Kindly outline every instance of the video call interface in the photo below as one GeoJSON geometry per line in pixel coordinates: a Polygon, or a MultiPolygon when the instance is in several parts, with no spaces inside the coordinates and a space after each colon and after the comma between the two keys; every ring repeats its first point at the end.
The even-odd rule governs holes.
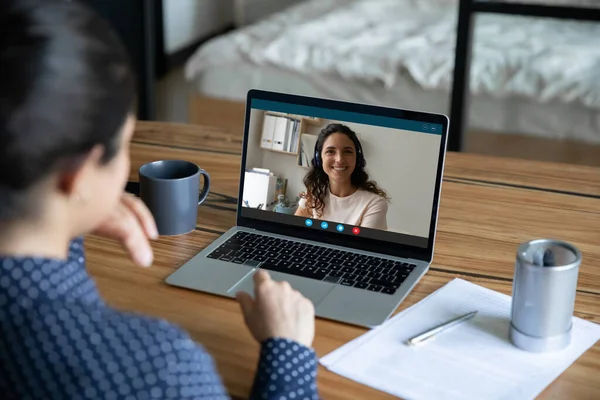
{"type": "Polygon", "coordinates": [[[243,189],[241,216],[293,225],[300,228],[327,231],[337,234],[369,238],[426,248],[428,244],[443,126],[438,124],[264,100],[253,99],[251,104],[243,189]]]}

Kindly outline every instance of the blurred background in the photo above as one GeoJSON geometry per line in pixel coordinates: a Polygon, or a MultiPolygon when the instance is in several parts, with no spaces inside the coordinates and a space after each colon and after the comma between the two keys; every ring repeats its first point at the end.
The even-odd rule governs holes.
{"type": "Polygon", "coordinates": [[[101,12],[117,29],[131,53],[139,79],[139,119],[211,125],[233,132],[243,132],[246,92],[253,88],[425,111],[463,116],[460,150],[473,153],[600,166],[600,0],[531,0],[492,2],[444,0],[84,0],[101,12]],[[466,12],[466,3],[477,3],[497,12],[466,12]],[[533,16],[540,11],[547,16],[574,15],[570,20],[533,16]],[[588,11],[564,13],[563,6],[588,11]],[[529,8],[510,8],[516,3],[525,3],[529,8]],[[498,3],[505,3],[506,7],[494,9],[498,3]]]}

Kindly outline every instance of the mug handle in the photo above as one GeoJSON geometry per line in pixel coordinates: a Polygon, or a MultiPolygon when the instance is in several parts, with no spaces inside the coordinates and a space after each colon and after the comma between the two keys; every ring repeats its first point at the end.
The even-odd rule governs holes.
{"type": "Polygon", "coordinates": [[[209,193],[210,187],[210,176],[205,170],[201,169],[200,168],[200,173],[204,178],[204,185],[199,195],[199,198],[198,205],[200,205],[204,202],[207,197],[209,193]]]}

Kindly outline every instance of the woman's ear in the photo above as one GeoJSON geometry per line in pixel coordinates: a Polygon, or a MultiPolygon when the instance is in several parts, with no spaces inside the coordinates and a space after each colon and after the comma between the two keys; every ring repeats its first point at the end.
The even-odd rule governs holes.
{"type": "Polygon", "coordinates": [[[103,146],[97,144],[86,154],[69,161],[66,166],[59,170],[58,177],[58,190],[68,198],[78,202],[85,201],[89,198],[91,191],[89,185],[94,184],[89,179],[99,164],[104,151],[103,146]]]}

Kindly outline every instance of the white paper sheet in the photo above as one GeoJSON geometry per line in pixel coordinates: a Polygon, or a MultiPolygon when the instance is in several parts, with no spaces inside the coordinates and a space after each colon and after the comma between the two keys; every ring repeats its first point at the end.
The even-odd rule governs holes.
{"type": "Polygon", "coordinates": [[[565,350],[553,353],[532,353],[520,350],[511,344],[508,338],[510,314],[510,297],[460,279],[455,279],[419,303],[400,313],[385,323],[327,355],[320,360],[323,365],[334,372],[363,384],[406,399],[530,399],[535,397],[600,338],[600,325],[574,317],[571,345],[565,350]],[[462,323],[415,348],[405,344],[406,340],[440,323],[477,309],[478,313],[473,319],[462,323]]]}

